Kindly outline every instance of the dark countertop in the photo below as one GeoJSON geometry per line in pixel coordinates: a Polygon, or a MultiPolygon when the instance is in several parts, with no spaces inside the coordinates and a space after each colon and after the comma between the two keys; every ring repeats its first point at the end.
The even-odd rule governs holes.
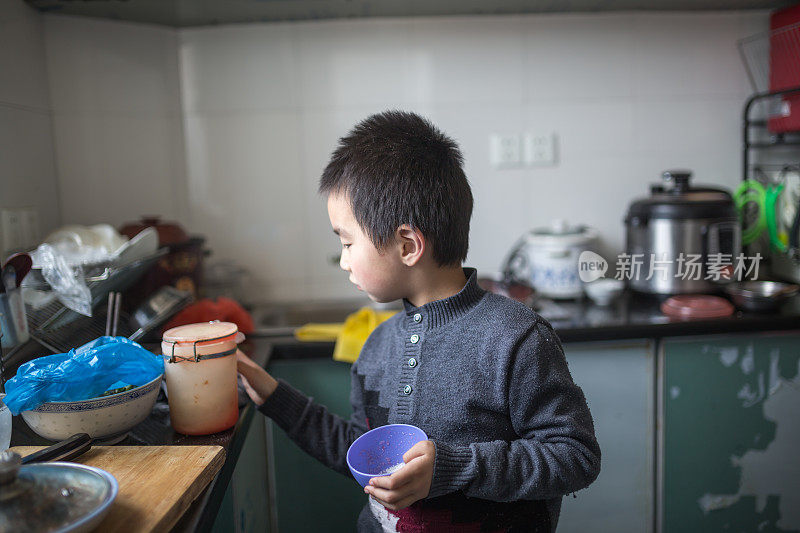
{"type": "Polygon", "coordinates": [[[534,305],[534,309],[550,322],[563,342],[572,342],[665,337],[800,329],[800,295],[791,299],[774,313],[760,313],[737,311],[729,317],[710,319],[679,320],[671,319],[660,312],[660,299],[625,292],[614,304],[605,307],[596,305],[587,299],[572,301],[542,301],[534,305]]]}

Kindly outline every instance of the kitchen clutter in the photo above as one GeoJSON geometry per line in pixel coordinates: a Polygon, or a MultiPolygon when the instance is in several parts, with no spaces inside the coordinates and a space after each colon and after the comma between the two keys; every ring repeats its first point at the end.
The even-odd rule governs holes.
{"type": "Polygon", "coordinates": [[[726,299],[718,296],[706,295],[678,295],[666,299],[661,305],[660,309],[667,317],[678,319],[705,319],[720,318],[732,315],[734,311],[734,306],[726,299]]]}
{"type": "Polygon", "coordinates": [[[130,430],[149,416],[157,399],[163,376],[160,374],[148,382],[137,387],[131,385],[110,390],[96,397],[85,400],[67,401],[51,401],[43,403],[34,409],[22,411],[21,415],[26,424],[37,434],[46,439],[54,441],[64,440],[77,432],[86,433],[93,439],[109,444],[123,440],[130,430]]]}
{"type": "MultiPolygon", "coordinates": [[[[663,184],[651,185],[650,196],[636,200],[630,204],[624,220],[626,231],[626,255],[640,258],[639,275],[632,275],[627,281],[629,288],[641,293],[659,295],[694,294],[718,292],[721,286],[713,279],[707,279],[705,265],[697,274],[681,270],[689,259],[695,257],[702,263],[715,256],[735,258],[741,251],[741,231],[734,202],[730,194],[723,189],[705,186],[692,186],[690,182],[692,173],[687,170],[669,170],[662,173],[663,184]],[[656,275],[648,275],[653,270],[656,275]]],[[[722,281],[728,281],[733,272],[723,272],[722,281]]]]}
{"type": "Polygon", "coordinates": [[[0,343],[4,349],[16,346],[27,341],[29,337],[29,333],[24,304],[23,295],[20,286],[30,271],[32,264],[31,257],[25,253],[18,253],[7,258],[0,268],[1,281],[0,286],[0,343]]]}
{"type": "Polygon", "coordinates": [[[5,394],[0,392],[0,452],[6,450],[10,444],[12,428],[12,416],[8,408],[3,401],[5,394]]]}
{"type": "Polygon", "coordinates": [[[105,223],[89,227],[72,225],[63,227],[48,235],[38,247],[32,251],[33,269],[27,288],[39,291],[39,295],[31,292],[30,303],[41,307],[49,302],[48,296],[57,298],[65,307],[86,316],[92,316],[94,301],[90,281],[107,280],[112,269],[120,269],[155,254],[158,244],[154,230],[144,231],[128,240],[105,223]]]}
{"type": "Polygon", "coordinates": [[[357,311],[348,315],[343,323],[308,323],[296,329],[294,335],[298,340],[306,342],[316,342],[335,341],[333,356],[334,360],[352,363],[357,359],[370,333],[380,324],[397,313],[393,310],[379,311],[369,307],[363,307],[357,311]]]}
{"type": "Polygon", "coordinates": [[[584,289],[588,297],[596,304],[600,306],[608,306],[617,298],[621,295],[625,287],[625,283],[621,280],[609,278],[601,278],[585,284],[584,289]]]}
{"type": "Polygon", "coordinates": [[[521,237],[513,247],[503,265],[502,269],[505,279],[524,283],[533,287],[537,294],[548,298],[561,299],[580,298],[583,294],[583,283],[579,277],[578,266],[578,258],[583,251],[596,249],[597,243],[597,231],[585,225],[570,226],[565,220],[555,220],[550,226],[533,229],[521,237]]]}
{"type": "Polygon", "coordinates": [[[254,330],[254,324],[251,315],[239,303],[232,299],[224,297],[219,297],[215,299],[204,298],[186,307],[173,316],[164,327],[165,330],[189,324],[214,321],[214,320],[235,323],[241,333],[248,334],[254,330]]]}
{"type": "Polygon", "coordinates": [[[14,415],[34,409],[47,402],[72,402],[92,399],[119,388],[135,388],[149,383],[163,374],[164,368],[162,360],[136,343],[123,337],[100,337],[67,353],[57,354],[36,358],[20,366],[15,376],[7,381],[5,402],[14,415]]]}
{"type": "Polygon", "coordinates": [[[356,439],[349,448],[346,455],[346,461],[353,476],[362,487],[366,486],[373,477],[390,475],[395,471],[404,466],[403,455],[418,442],[429,439],[424,431],[414,425],[400,424],[388,424],[368,431],[356,439]]]}
{"type": "Polygon", "coordinates": [[[225,430],[233,426],[238,418],[237,360],[236,356],[237,344],[245,338],[235,324],[230,322],[212,321],[181,326],[167,330],[163,335],[162,348],[170,418],[174,431],[189,435],[205,435],[225,430]]]}
{"type": "Polygon", "coordinates": [[[116,478],[104,469],[80,464],[61,462],[33,464],[24,464],[19,454],[10,451],[0,452],[0,532],[39,532],[93,531],[108,513],[119,492],[119,484],[116,478]]]}
{"type": "MultiPolygon", "coordinates": [[[[580,302],[585,294],[597,308],[609,308],[630,289],[627,300],[650,301],[664,316],[675,319],[717,318],[733,314],[737,308],[744,312],[774,312],[800,291],[797,285],[765,279],[772,269],[759,267],[758,249],[747,248],[760,242],[768,246],[776,277],[793,280],[792,275],[779,277],[782,262],[800,247],[800,171],[786,166],[780,173],[781,181],[766,185],[754,179],[745,180],[733,194],[722,188],[692,183],[690,170],[668,170],[661,173],[662,182],[650,186],[650,195],[631,201],[624,215],[625,249],[618,257],[607,260],[598,254],[598,233],[588,225],[570,225],[562,220],[553,221],[549,226],[535,228],[518,239],[502,264],[500,275],[479,280],[483,288],[518,300],[541,312],[580,302]]],[[[800,265],[799,250],[795,255],[800,265]]]]}
{"type": "Polygon", "coordinates": [[[94,439],[122,438],[127,432],[150,414],[157,397],[163,373],[163,364],[160,358],[125,337],[108,337],[99,338],[67,353],[36,358],[20,366],[15,376],[6,383],[7,394],[5,400],[13,414],[20,414],[30,428],[41,437],[51,440],[62,440],[78,432],[86,433],[94,439]]]}
{"type": "Polygon", "coordinates": [[[177,222],[164,221],[158,216],[143,216],[139,221],[126,223],[120,229],[120,233],[131,238],[146,230],[155,232],[158,248],[165,248],[166,255],[154,265],[130,291],[134,301],[138,301],[163,286],[169,285],[181,290],[189,292],[197,299],[202,283],[204,259],[209,252],[204,248],[205,237],[191,235],[177,222]]]}
{"type": "Polygon", "coordinates": [[[741,309],[754,312],[773,312],[780,308],[786,301],[800,293],[800,286],[793,284],[771,281],[762,281],[755,280],[726,284],[725,291],[735,305],[741,309]]]}

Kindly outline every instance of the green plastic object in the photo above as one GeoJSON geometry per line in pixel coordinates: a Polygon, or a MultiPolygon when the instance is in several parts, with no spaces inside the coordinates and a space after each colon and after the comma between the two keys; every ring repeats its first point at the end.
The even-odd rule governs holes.
{"type": "Polygon", "coordinates": [[[766,202],[766,191],[763,185],[757,181],[753,180],[745,180],[736,190],[734,194],[734,201],[741,221],[743,225],[746,223],[744,210],[748,203],[754,203],[758,208],[758,214],[753,224],[742,229],[742,244],[748,245],[755,241],[767,229],[766,202]]]}
{"type": "Polygon", "coordinates": [[[786,244],[781,239],[778,232],[776,213],[776,207],[777,201],[784,189],[784,183],[777,186],[771,186],[766,190],[765,213],[768,233],[770,242],[774,249],[780,252],[785,252],[787,248],[786,244]]]}

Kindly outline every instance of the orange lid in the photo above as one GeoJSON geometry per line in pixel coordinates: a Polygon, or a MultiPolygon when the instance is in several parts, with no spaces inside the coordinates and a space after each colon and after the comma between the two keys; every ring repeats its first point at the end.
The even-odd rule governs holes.
{"type": "Polygon", "coordinates": [[[238,331],[237,324],[229,322],[211,321],[180,326],[167,330],[163,336],[163,341],[176,343],[215,342],[220,342],[235,337],[238,331]]]}

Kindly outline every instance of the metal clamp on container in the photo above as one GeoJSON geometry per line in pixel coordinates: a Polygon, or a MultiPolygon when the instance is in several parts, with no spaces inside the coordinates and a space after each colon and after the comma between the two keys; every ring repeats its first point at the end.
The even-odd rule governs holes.
{"type": "Polygon", "coordinates": [[[162,346],[165,362],[165,375],[171,422],[175,431],[189,435],[202,435],[215,433],[232,427],[238,418],[237,372],[235,355],[238,345],[244,338],[234,323],[214,321],[176,327],[164,332],[162,346]]]}

